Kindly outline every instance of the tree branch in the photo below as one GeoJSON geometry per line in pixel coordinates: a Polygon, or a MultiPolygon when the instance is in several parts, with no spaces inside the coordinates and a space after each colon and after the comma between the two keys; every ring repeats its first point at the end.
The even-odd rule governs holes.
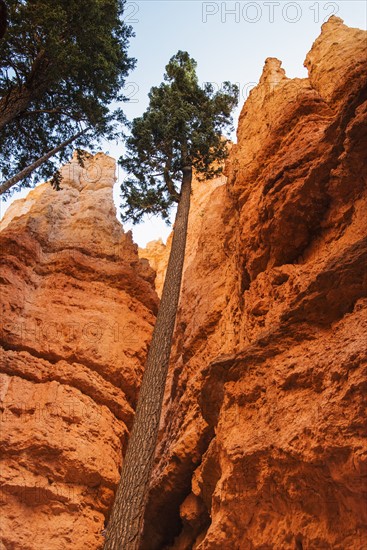
{"type": "Polygon", "coordinates": [[[60,151],[79,137],[87,131],[83,130],[66,140],[56,147],[48,152],[33,163],[17,174],[0,185],[0,195],[4,194],[7,191],[17,183],[31,174],[35,170],[60,151]]]}
{"type": "Polygon", "coordinates": [[[6,31],[8,22],[7,19],[7,8],[5,3],[4,0],[0,0],[0,40],[4,35],[6,31]]]}
{"type": "Polygon", "coordinates": [[[23,115],[23,116],[37,114],[51,114],[62,113],[67,115],[69,113],[64,112],[61,108],[55,108],[53,109],[39,109],[30,111],[26,111],[23,115]]]}

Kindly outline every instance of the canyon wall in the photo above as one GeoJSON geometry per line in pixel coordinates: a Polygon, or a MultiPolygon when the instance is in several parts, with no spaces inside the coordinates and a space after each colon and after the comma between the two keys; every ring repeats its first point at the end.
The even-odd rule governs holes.
{"type": "MultiPolygon", "coordinates": [[[[346,27],[340,19],[332,16],[304,61],[310,75],[304,79],[288,79],[278,59],[267,58],[259,85],[253,89],[241,112],[237,144],[232,147],[224,176],[205,184],[194,181],[183,282],[153,479],[145,521],[144,550],[366,550],[366,369],[367,287],[366,161],[367,139],[366,32],[346,27]]],[[[75,157],[63,170],[63,191],[57,192],[45,183],[9,209],[0,227],[2,257],[1,394],[2,428],[1,456],[2,548],[14,550],[102,549],[102,530],[112,504],[158,304],[154,286],[161,292],[170,244],[154,243],[140,251],[116,219],[112,196],[116,163],[100,153],[80,167],[75,157]]]]}
{"type": "Polygon", "coordinates": [[[88,159],[83,169],[75,159],[63,169],[62,191],[56,192],[47,183],[35,188],[25,199],[14,202],[2,221],[0,235],[2,257],[1,280],[2,321],[1,328],[1,492],[1,524],[0,547],[9,550],[34,550],[95,549],[102,548],[105,517],[112,504],[128,432],[131,426],[136,399],[159,300],[153,288],[154,274],[146,260],[139,260],[137,247],[117,220],[111,190],[115,181],[115,161],[101,153],[88,159]]]}
{"type": "Polygon", "coordinates": [[[366,436],[367,223],[366,162],[367,140],[366,32],[346,27],[338,17],[329,19],[305,60],[309,75],[306,79],[288,79],[278,59],[267,58],[259,85],[252,91],[240,115],[237,144],[232,149],[226,167],[227,184],[203,191],[202,217],[192,211],[190,221],[195,230],[195,248],[189,244],[154,475],[145,522],[144,550],[170,549],[175,550],[365,550],[367,537],[366,436]]]}

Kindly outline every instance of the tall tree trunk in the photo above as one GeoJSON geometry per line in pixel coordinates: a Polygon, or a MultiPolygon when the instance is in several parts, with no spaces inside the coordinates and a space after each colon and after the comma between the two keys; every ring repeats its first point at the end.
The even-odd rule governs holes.
{"type": "Polygon", "coordinates": [[[31,174],[35,170],[49,159],[60,151],[65,147],[74,141],[83,134],[85,130],[79,132],[53,149],[48,152],[33,163],[27,167],[11,178],[0,184],[0,195],[4,193],[17,183],[31,174]]]}
{"type": "Polygon", "coordinates": [[[149,488],[149,484],[153,465],[164,393],[180,291],[186,244],[192,177],[192,167],[184,167],[181,194],[175,221],[172,245],[160,304],[139,396],[136,414],[124,461],[121,478],[107,530],[104,550],[139,550],[141,540],[144,514],[149,488]]]}

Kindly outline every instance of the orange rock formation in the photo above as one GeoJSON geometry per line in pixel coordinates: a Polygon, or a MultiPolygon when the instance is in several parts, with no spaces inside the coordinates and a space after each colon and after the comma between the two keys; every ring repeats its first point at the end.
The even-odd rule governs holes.
{"type": "Polygon", "coordinates": [[[140,258],[148,260],[149,264],[156,273],[155,282],[154,282],[156,291],[159,297],[161,297],[169,257],[172,238],[172,232],[165,245],[161,239],[148,242],[145,248],[139,248],[138,253],[140,258]]]}
{"type": "Polygon", "coordinates": [[[366,32],[346,27],[339,18],[333,17],[326,23],[306,59],[309,79],[288,79],[278,59],[267,58],[261,80],[243,107],[238,130],[238,144],[233,147],[226,169],[228,183],[208,192],[203,220],[195,219],[197,250],[190,250],[185,274],[155,471],[145,525],[144,550],[168,548],[175,550],[328,550],[364,549],[367,539],[366,488],[366,357],[367,299],[366,264],[367,252],[366,193],[367,109],[366,32]]]}
{"type": "MultiPolygon", "coordinates": [[[[288,79],[278,60],[269,57],[259,83],[243,107],[238,130],[238,143],[232,149],[224,177],[203,185],[195,181],[181,297],[154,474],[145,522],[144,550],[364,550],[366,537],[366,368],[367,288],[366,163],[367,137],[366,32],[346,27],[340,19],[331,17],[307,57],[308,79],[288,79]]],[[[115,488],[157,306],[157,297],[152,288],[155,274],[116,220],[111,191],[115,166],[110,158],[97,154],[82,170],[75,161],[65,168],[65,189],[59,194],[46,185],[33,190],[25,200],[15,204],[4,219],[0,236],[6,262],[1,280],[5,313],[2,334],[3,475],[1,498],[4,504],[3,547],[18,550],[100,549],[103,540],[100,534],[115,488]]],[[[157,271],[157,291],[162,287],[168,249],[160,242],[140,252],[157,271]]]]}
{"type": "Polygon", "coordinates": [[[115,180],[115,160],[99,153],[87,161],[83,170],[75,160],[63,169],[63,190],[57,193],[47,183],[30,192],[27,198],[13,203],[2,223],[0,237],[2,256],[1,295],[2,299],[1,398],[2,415],[1,432],[1,548],[20,550],[96,549],[101,547],[105,515],[111,505],[119,474],[127,434],[132,422],[134,406],[157,308],[157,297],[153,288],[154,273],[145,261],[140,260],[129,233],[125,234],[117,220],[112,197],[112,187],[115,180]]]}

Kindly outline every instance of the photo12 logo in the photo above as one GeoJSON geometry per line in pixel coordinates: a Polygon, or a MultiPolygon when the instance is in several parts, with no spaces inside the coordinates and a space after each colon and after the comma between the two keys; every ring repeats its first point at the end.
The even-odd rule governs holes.
{"type": "Polygon", "coordinates": [[[332,15],[336,15],[339,11],[339,5],[335,2],[286,2],[268,1],[260,2],[256,1],[248,2],[208,2],[202,2],[202,23],[218,21],[222,23],[232,22],[239,23],[256,23],[262,21],[273,23],[278,20],[282,20],[288,23],[298,23],[306,14],[312,16],[314,23],[325,22],[332,15]]]}
{"type": "Polygon", "coordinates": [[[139,18],[138,20],[137,16],[140,11],[139,3],[135,2],[127,2],[124,7],[123,15],[122,20],[127,24],[134,24],[139,23],[139,18]]]}
{"type": "MultiPolygon", "coordinates": [[[[289,93],[288,102],[294,102],[303,97],[305,91],[302,82],[298,78],[293,80],[287,80],[287,88],[289,93]]],[[[231,82],[238,87],[239,94],[238,97],[240,103],[240,107],[242,107],[243,102],[247,101],[250,95],[251,91],[259,85],[259,82],[253,81],[243,83],[239,82],[231,82]]],[[[208,82],[204,82],[202,86],[204,88],[208,85],[210,85],[215,93],[225,91],[225,82],[220,83],[212,81],[208,82]]],[[[279,79],[275,80],[267,80],[268,92],[269,94],[273,94],[281,81],[279,79]]]]}
{"type": "Polygon", "coordinates": [[[135,82],[127,82],[124,87],[123,90],[126,103],[139,103],[139,97],[137,97],[138,94],[140,89],[139,85],[135,82]]]}

